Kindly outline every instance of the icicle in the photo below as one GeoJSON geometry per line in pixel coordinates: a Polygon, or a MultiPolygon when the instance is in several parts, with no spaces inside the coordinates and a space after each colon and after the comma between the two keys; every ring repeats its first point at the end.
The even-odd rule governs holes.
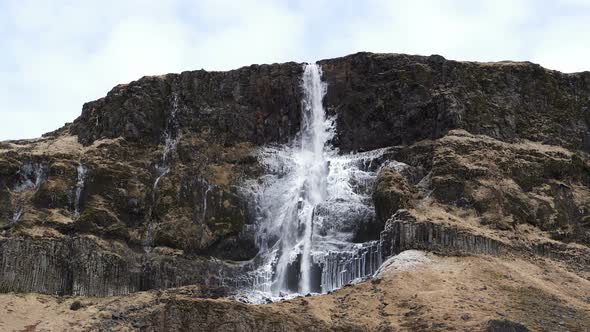
{"type": "Polygon", "coordinates": [[[334,119],[327,118],[322,102],[327,86],[321,79],[322,72],[318,64],[305,65],[302,81],[303,92],[301,129],[296,141],[290,146],[267,146],[260,150],[259,159],[267,173],[258,180],[246,183],[244,190],[256,207],[257,232],[256,241],[261,253],[251,262],[256,268],[241,280],[247,284],[252,301],[256,302],[263,298],[289,297],[294,295],[330,291],[341,287],[345,284],[372,275],[381,264],[381,248],[376,241],[360,244],[352,243],[354,223],[373,217],[374,211],[372,204],[371,193],[379,166],[387,149],[381,149],[357,154],[341,155],[329,144],[334,134],[334,119]]]}

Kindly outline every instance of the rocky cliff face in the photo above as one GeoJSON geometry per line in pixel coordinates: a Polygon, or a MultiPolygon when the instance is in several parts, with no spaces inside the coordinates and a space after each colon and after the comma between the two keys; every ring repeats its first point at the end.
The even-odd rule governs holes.
{"type": "Polygon", "coordinates": [[[478,63],[450,61],[436,55],[428,57],[402,55],[360,53],[346,57],[320,61],[329,87],[326,102],[329,108],[338,115],[339,146],[345,150],[365,150],[394,145],[411,144],[419,140],[440,138],[451,129],[463,129],[473,134],[481,134],[504,141],[511,141],[521,138],[553,145],[558,145],[577,150],[590,151],[590,72],[567,74],[547,70],[538,65],[525,62],[478,63]]]}
{"type": "Polygon", "coordinates": [[[436,203],[459,210],[469,211],[478,219],[478,224],[487,228],[502,231],[511,231],[523,225],[530,225],[545,233],[555,240],[588,244],[589,229],[587,223],[589,208],[588,191],[589,167],[587,155],[581,151],[570,150],[560,147],[522,140],[517,143],[506,143],[482,135],[478,136],[462,131],[452,131],[442,138],[434,141],[425,141],[399,150],[396,158],[427,174],[416,187],[436,203]]]}
{"type": "Polygon", "coordinates": [[[301,94],[300,85],[302,65],[295,63],[268,65],[255,65],[227,72],[215,72],[197,71],[154,77],[145,77],[137,81],[115,87],[106,97],[84,105],[82,114],[69,129],[70,133],[77,135],[80,142],[85,145],[91,144],[98,139],[123,137],[127,140],[158,145],[166,134],[166,128],[172,112],[176,112],[176,129],[181,133],[210,133],[207,139],[223,145],[231,145],[242,142],[261,144],[275,142],[285,142],[298,132],[301,94]]]}
{"type": "MultiPolygon", "coordinates": [[[[290,63],[247,67],[227,72],[194,71],[148,78],[117,86],[102,99],[85,104],[81,116],[72,123],[37,140],[0,142],[0,290],[100,296],[119,295],[141,290],[197,284],[217,286],[240,275],[239,269],[258,252],[253,232],[254,208],[240,185],[263,174],[257,155],[259,146],[289,142],[300,130],[302,64],[290,63]]],[[[364,233],[376,240],[380,234],[387,255],[407,249],[425,249],[448,255],[489,254],[499,255],[518,247],[518,253],[561,252],[554,257],[573,263],[583,257],[590,242],[590,73],[561,74],[530,63],[469,63],[446,60],[442,57],[360,53],[341,58],[320,61],[328,90],[324,103],[336,120],[336,137],[332,143],[343,152],[390,148],[380,161],[380,173],[372,193],[377,218],[364,233]],[[411,217],[400,221],[398,210],[405,209],[411,217]]]]}

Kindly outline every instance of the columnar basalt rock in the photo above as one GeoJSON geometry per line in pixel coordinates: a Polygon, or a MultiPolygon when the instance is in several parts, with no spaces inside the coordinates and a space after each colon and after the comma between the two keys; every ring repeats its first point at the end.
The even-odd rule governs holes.
{"type": "Polygon", "coordinates": [[[429,222],[417,222],[415,217],[410,214],[407,210],[400,210],[388,220],[384,230],[381,234],[381,240],[383,248],[383,255],[386,257],[397,254],[405,250],[414,249],[430,251],[445,255],[470,255],[474,254],[497,255],[507,251],[507,246],[499,241],[451,226],[429,222]]]}
{"type": "Polygon", "coordinates": [[[147,254],[138,253],[115,241],[106,241],[90,236],[78,236],[52,239],[20,237],[0,238],[0,291],[5,292],[35,292],[60,295],[101,296],[99,297],[122,295],[141,290],[176,287],[193,284],[198,284],[207,287],[219,287],[222,283],[222,275],[231,280],[235,268],[220,261],[194,256],[185,256],[172,252],[154,252],[147,254]]]}

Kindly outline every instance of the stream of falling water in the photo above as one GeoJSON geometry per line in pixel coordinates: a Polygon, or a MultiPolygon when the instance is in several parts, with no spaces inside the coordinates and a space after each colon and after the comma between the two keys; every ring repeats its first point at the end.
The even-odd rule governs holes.
{"type": "Polygon", "coordinates": [[[334,133],[334,119],[327,117],[322,103],[327,87],[321,79],[321,68],[316,64],[306,64],[302,79],[303,98],[301,130],[295,142],[290,145],[267,147],[260,152],[260,159],[266,170],[266,175],[251,184],[250,191],[257,210],[257,244],[261,252],[252,262],[257,268],[247,276],[248,290],[242,296],[253,302],[330,291],[354,280],[372,275],[381,264],[381,248],[378,241],[355,243],[356,232],[363,223],[373,220],[374,214],[370,193],[376,176],[377,166],[372,163],[382,157],[385,150],[379,150],[353,155],[339,155],[330,143],[334,133]]]}
{"type": "Polygon", "coordinates": [[[31,161],[25,161],[17,173],[18,179],[13,190],[14,194],[13,203],[15,209],[10,220],[11,225],[17,224],[25,212],[25,202],[27,199],[27,192],[39,189],[43,182],[46,181],[48,172],[47,165],[40,163],[34,163],[31,161]]]}
{"type": "Polygon", "coordinates": [[[77,219],[80,217],[81,196],[84,189],[85,184],[85,180],[87,172],[87,167],[80,163],[77,169],[77,182],[75,186],[74,209],[74,218],[77,219]]]}
{"type": "MultiPolygon", "coordinates": [[[[173,92],[171,99],[171,110],[166,122],[164,130],[164,148],[162,156],[162,160],[160,164],[156,166],[157,177],[153,184],[152,195],[156,193],[160,180],[170,172],[170,162],[172,158],[172,154],[175,149],[178,142],[178,124],[177,115],[179,108],[179,98],[177,92],[173,92]]],[[[151,199],[154,200],[155,196],[151,199]]]]}
{"type": "MultiPolygon", "coordinates": [[[[178,143],[179,137],[179,125],[177,117],[180,108],[179,99],[179,95],[177,91],[173,91],[170,100],[170,111],[166,119],[164,130],[164,145],[161,162],[155,167],[156,173],[157,175],[152,186],[151,202],[152,206],[156,204],[158,186],[162,178],[169,174],[171,167],[171,162],[173,158],[173,154],[178,143]]],[[[154,244],[154,235],[157,229],[157,223],[152,219],[153,217],[150,212],[149,219],[147,222],[146,229],[142,242],[145,250],[149,252],[154,244]]]]}

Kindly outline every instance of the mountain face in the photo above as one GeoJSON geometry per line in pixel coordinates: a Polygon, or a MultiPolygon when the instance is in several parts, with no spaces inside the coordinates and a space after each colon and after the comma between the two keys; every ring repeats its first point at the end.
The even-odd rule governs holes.
{"type": "MultiPolygon", "coordinates": [[[[513,329],[581,330],[590,328],[590,73],[562,74],[531,63],[475,63],[450,61],[441,57],[360,53],[318,62],[326,89],[320,106],[334,125],[328,144],[335,155],[327,167],[336,167],[341,157],[362,161],[356,170],[371,177],[349,185],[360,191],[368,212],[351,212],[336,205],[318,205],[313,211],[324,223],[312,232],[347,234],[351,243],[379,243],[379,263],[388,259],[374,279],[327,294],[266,305],[248,305],[228,300],[210,300],[251,286],[248,277],[256,270],[262,247],[260,226],[261,206],[245,184],[262,184],[270,173],[262,154],[265,149],[296,145],[305,137],[306,119],[301,115],[307,100],[302,84],[304,65],[296,63],[256,65],[226,72],[193,71],[141,79],[112,89],[104,98],[84,104],[80,118],[39,139],[0,142],[0,291],[100,297],[121,296],[108,305],[102,299],[84,310],[116,311],[131,319],[100,318],[98,324],[78,321],[78,329],[215,330],[407,330],[441,330],[452,328],[498,331],[507,326],[513,329]],[[494,294],[481,295],[481,301],[461,296],[472,285],[493,289],[494,294]],[[214,324],[229,317],[235,321],[227,326],[214,324]],[[453,309],[450,298],[466,304],[453,309]],[[159,289],[142,296],[130,293],[159,289]],[[142,311],[131,310],[130,301],[142,311]]],[[[341,274],[354,255],[327,260],[341,274]]],[[[327,267],[316,262],[310,273],[327,267]]],[[[283,178],[282,168],[273,181],[283,178]]]]}

